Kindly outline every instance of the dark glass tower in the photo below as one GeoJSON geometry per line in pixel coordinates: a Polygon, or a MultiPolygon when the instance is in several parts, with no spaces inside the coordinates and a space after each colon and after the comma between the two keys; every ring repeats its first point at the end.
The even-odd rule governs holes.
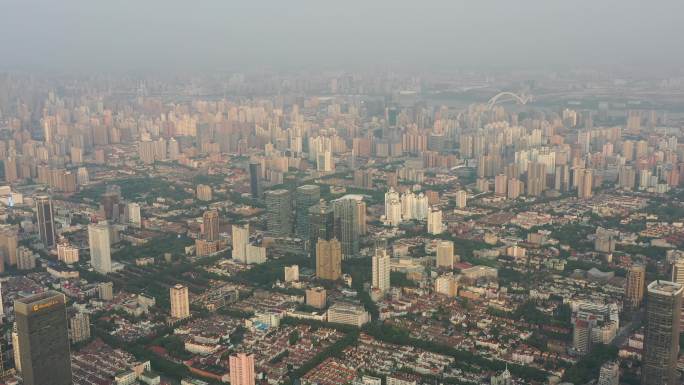
{"type": "Polygon", "coordinates": [[[316,185],[304,185],[296,188],[296,204],[295,227],[295,233],[298,238],[306,241],[309,237],[309,230],[308,209],[319,202],[320,198],[320,187],[316,185]]]}
{"type": "Polygon", "coordinates": [[[292,197],[290,191],[283,189],[278,189],[276,190],[268,190],[265,194],[267,229],[270,234],[280,237],[286,237],[291,235],[293,231],[293,206],[292,197]]]}
{"type": "Polygon", "coordinates": [[[672,385],[679,384],[677,370],[676,370],[679,351],[680,318],[682,306],[682,294],[684,287],[677,283],[666,281],[655,281],[647,286],[646,322],[641,385],[672,385]]]}
{"type": "Polygon", "coordinates": [[[49,196],[39,196],[35,198],[36,206],[37,222],[40,238],[45,247],[49,249],[55,246],[55,234],[53,212],[52,203],[49,196]]]}
{"type": "Polygon", "coordinates": [[[250,191],[252,198],[257,199],[261,197],[261,181],[260,170],[261,164],[254,162],[249,163],[250,187],[250,191]]]}
{"type": "Polygon", "coordinates": [[[21,368],[21,372],[25,385],[72,385],[72,374],[71,370],[69,337],[64,295],[55,291],[50,291],[14,301],[21,368]]]}
{"type": "Polygon", "coordinates": [[[322,200],[317,204],[308,208],[308,216],[309,232],[307,244],[308,249],[312,257],[316,257],[316,245],[319,239],[330,240],[334,237],[334,215],[333,208],[324,201],[322,200]]]}

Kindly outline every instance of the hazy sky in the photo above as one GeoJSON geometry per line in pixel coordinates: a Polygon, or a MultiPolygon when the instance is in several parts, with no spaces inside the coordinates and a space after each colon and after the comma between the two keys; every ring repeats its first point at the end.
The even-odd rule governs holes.
{"type": "Polygon", "coordinates": [[[0,69],[118,71],[141,70],[214,70],[259,67],[314,67],[329,68],[395,66],[445,69],[480,66],[495,67],[540,68],[564,66],[627,66],[646,69],[664,67],[684,69],[684,0],[357,0],[0,0],[0,69]]]}

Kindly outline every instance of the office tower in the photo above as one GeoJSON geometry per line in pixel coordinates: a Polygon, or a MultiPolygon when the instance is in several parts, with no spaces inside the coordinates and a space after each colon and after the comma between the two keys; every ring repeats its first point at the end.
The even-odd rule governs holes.
{"type": "Polygon", "coordinates": [[[16,318],[18,342],[20,349],[20,360],[22,377],[25,385],[72,385],[69,338],[64,295],[53,291],[49,291],[25,298],[17,299],[14,304],[16,318]]]}
{"type": "Polygon", "coordinates": [[[4,317],[5,313],[4,312],[4,304],[2,294],[1,288],[2,290],[2,285],[0,281],[0,318],[4,317]]]}
{"type": "Polygon", "coordinates": [[[310,207],[308,211],[309,235],[306,245],[312,257],[315,257],[315,250],[318,239],[331,240],[334,236],[334,212],[332,207],[323,200],[320,200],[318,204],[310,207]]]}
{"type": "Polygon", "coordinates": [[[444,240],[439,242],[437,246],[436,265],[438,268],[442,268],[453,269],[456,262],[457,262],[454,253],[454,245],[452,241],[444,240]]]}
{"type": "Polygon", "coordinates": [[[296,188],[296,224],[295,233],[298,238],[307,241],[310,235],[309,226],[309,220],[308,216],[309,212],[309,208],[317,204],[320,200],[320,187],[316,185],[304,185],[296,188]]]}
{"type": "Polygon", "coordinates": [[[442,211],[436,207],[432,206],[428,212],[427,223],[427,230],[429,234],[436,235],[441,234],[444,230],[442,219],[442,211]]]}
{"type": "Polygon", "coordinates": [[[232,224],[232,259],[246,263],[247,261],[247,247],[249,243],[249,224],[242,225],[232,224]]]}
{"type": "Polygon", "coordinates": [[[261,197],[261,189],[262,191],[261,182],[261,164],[256,162],[249,162],[250,188],[251,197],[257,199],[261,197]]]}
{"type": "Polygon", "coordinates": [[[578,355],[582,356],[588,354],[591,348],[591,323],[586,320],[580,319],[576,319],[573,325],[573,348],[578,355]]]}
{"type": "Polygon", "coordinates": [[[14,266],[17,262],[17,251],[18,243],[17,230],[11,226],[0,228],[0,264],[4,263],[9,266],[14,266]]]}
{"type": "Polygon", "coordinates": [[[208,210],[203,213],[203,232],[204,238],[208,241],[219,241],[219,215],[217,210],[208,210]]]}
{"type": "Polygon", "coordinates": [[[253,354],[238,353],[230,355],[229,359],[230,381],[230,385],[255,385],[254,362],[254,358],[253,354]]]}
{"type": "Polygon", "coordinates": [[[645,266],[636,264],[631,266],[627,273],[627,280],[625,288],[625,302],[628,308],[635,310],[640,308],[643,299],[645,284],[645,266]]]}
{"type": "Polygon", "coordinates": [[[372,258],[372,288],[377,290],[382,293],[387,292],[390,288],[390,256],[385,249],[376,249],[374,256],[372,258]]]}
{"type": "Polygon", "coordinates": [[[591,169],[584,169],[579,176],[578,194],[578,198],[582,199],[586,199],[591,198],[592,194],[593,182],[593,173],[591,169]]]}
{"type": "Polygon", "coordinates": [[[102,274],[106,274],[112,271],[111,265],[110,232],[110,225],[106,222],[101,222],[97,224],[90,224],[88,227],[89,242],[91,262],[91,266],[98,272],[102,274]]]}
{"type": "Polygon", "coordinates": [[[338,280],[341,275],[341,261],[342,257],[341,250],[341,245],[339,241],[334,238],[328,241],[321,238],[318,241],[316,245],[316,276],[321,279],[330,280],[338,280]]]}
{"type": "Polygon", "coordinates": [[[647,286],[648,299],[646,308],[644,348],[642,364],[642,385],[672,385],[679,384],[676,370],[679,347],[680,315],[681,315],[683,286],[677,283],[666,281],[655,281],[647,286]]]}
{"type": "Polygon", "coordinates": [[[463,190],[459,190],[456,194],[455,201],[456,204],[456,208],[462,209],[466,207],[467,203],[467,192],[463,190]]]}
{"type": "Polygon", "coordinates": [[[619,364],[614,361],[610,361],[603,364],[600,369],[599,374],[597,385],[619,385],[619,364]]]}
{"type": "Polygon", "coordinates": [[[70,325],[70,334],[72,342],[76,343],[88,340],[91,336],[90,321],[88,313],[77,312],[69,321],[70,325]]]}
{"type": "Polygon", "coordinates": [[[202,184],[198,184],[196,188],[196,196],[198,200],[207,202],[212,200],[213,199],[212,190],[211,186],[206,185],[202,184]]]}
{"type": "Polygon", "coordinates": [[[127,213],[127,217],[128,223],[135,227],[140,228],[142,224],[140,204],[132,202],[126,206],[127,213]]]}
{"type": "Polygon", "coordinates": [[[177,284],[169,289],[171,309],[170,312],[172,318],[177,319],[182,319],[186,318],[190,316],[189,301],[189,297],[188,288],[180,284],[177,284]]]}
{"type": "Polygon", "coordinates": [[[286,283],[289,282],[295,282],[299,281],[299,266],[297,265],[293,265],[289,266],[285,266],[284,269],[284,280],[286,283]]]}
{"type": "Polygon", "coordinates": [[[274,236],[281,237],[285,237],[292,234],[293,226],[293,209],[291,195],[289,191],[284,189],[266,191],[265,195],[267,228],[268,232],[274,236]]]}
{"type": "Polygon", "coordinates": [[[366,222],[366,205],[361,196],[357,195],[347,195],[333,202],[334,203],[335,231],[337,238],[340,242],[342,249],[342,253],[345,258],[351,257],[358,254],[360,245],[361,234],[365,234],[366,222]]]}
{"type": "Polygon", "coordinates": [[[55,235],[53,211],[51,199],[49,196],[38,196],[35,198],[37,217],[37,224],[40,237],[44,246],[49,249],[55,246],[55,235]]]}

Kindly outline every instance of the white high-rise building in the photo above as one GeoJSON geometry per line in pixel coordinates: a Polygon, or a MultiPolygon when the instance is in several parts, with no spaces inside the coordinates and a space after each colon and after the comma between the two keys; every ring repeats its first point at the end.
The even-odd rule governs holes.
{"type": "Polygon", "coordinates": [[[112,272],[110,241],[110,225],[106,222],[101,222],[97,224],[90,224],[88,227],[89,242],[91,262],[91,266],[98,272],[102,274],[106,274],[112,272]]]}
{"type": "Polygon", "coordinates": [[[402,219],[402,208],[399,193],[395,191],[391,186],[389,190],[385,195],[385,224],[395,227],[399,225],[402,219]]]}
{"type": "Polygon", "coordinates": [[[416,199],[415,193],[408,191],[401,195],[402,219],[406,221],[414,219],[413,215],[415,210],[414,208],[416,199]]]}
{"type": "Polygon", "coordinates": [[[413,218],[419,220],[425,220],[427,216],[429,205],[427,196],[421,193],[417,197],[415,202],[414,209],[413,218]]]}
{"type": "Polygon", "coordinates": [[[182,319],[186,318],[190,316],[189,303],[189,295],[188,288],[180,284],[176,284],[176,285],[170,288],[170,298],[171,308],[170,313],[172,318],[178,319],[182,319]]]}
{"type": "Polygon", "coordinates": [[[444,228],[442,220],[442,211],[436,207],[432,207],[428,212],[427,223],[427,229],[428,233],[435,235],[440,234],[444,231],[444,228]]]}
{"type": "Polygon", "coordinates": [[[132,202],[127,204],[128,222],[133,226],[139,228],[141,227],[141,213],[140,204],[132,202]]]}
{"type": "Polygon", "coordinates": [[[397,199],[393,199],[387,206],[390,210],[386,212],[386,216],[385,223],[388,225],[395,227],[399,226],[402,221],[401,208],[401,202],[397,199]]]}
{"type": "Polygon", "coordinates": [[[455,201],[457,209],[458,208],[462,209],[466,207],[467,203],[467,192],[463,190],[459,190],[456,194],[455,201]]]}
{"type": "Polygon", "coordinates": [[[390,256],[385,249],[377,249],[374,256],[372,258],[372,285],[373,289],[376,289],[383,293],[389,290],[390,286],[390,256]]]}
{"type": "Polygon", "coordinates": [[[242,226],[234,224],[232,226],[232,259],[245,263],[247,263],[247,248],[249,241],[249,223],[242,226]]]}

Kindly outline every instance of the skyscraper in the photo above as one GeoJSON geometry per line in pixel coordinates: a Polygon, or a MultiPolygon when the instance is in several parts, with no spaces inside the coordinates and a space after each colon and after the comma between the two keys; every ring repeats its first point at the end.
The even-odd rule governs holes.
{"type": "Polygon", "coordinates": [[[260,163],[254,162],[249,163],[250,187],[250,191],[252,198],[257,199],[261,197],[261,167],[260,163]]]}
{"type": "Polygon", "coordinates": [[[126,205],[127,216],[127,220],[131,225],[135,227],[140,228],[142,224],[141,211],[140,205],[137,203],[131,202],[126,205]]]}
{"type": "Polygon", "coordinates": [[[293,210],[291,195],[289,191],[284,189],[278,189],[265,192],[267,228],[268,232],[273,235],[282,237],[291,235],[293,228],[293,210]]]}
{"type": "Polygon", "coordinates": [[[296,188],[296,220],[295,233],[297,237],[306,241],[310,237],[309,224],[309,217],[308,219],[309,208],[317,204],[320,199],[320,187],[316,185],[304,185],[296,188]]]}
{"type": "Polygon", "coordinates": [[[333,208],[323,200],[320,200],[318,204],[310,207],[308,211],[309,236],[306,244],[313,258],[316,254],[316,246],[318,239],[331,240],[334,236],[334,215],[333,208]]]}
{"type": "Polygon", "coordinates": [[[88,231],[91,262],[91,266],[98,272],[102,274],[106,274],[112,271],[111,265],[110,232],[109,224],[106,222],[101,222],[97,224],[90,224],[88,227],[88,231]]]}
{"type": "Polygon", "coordinates": [[[341,245],[339,241],[333,238],[329,241],[323,239],[319,239],[316,246],[316,276],[321,279],[332,280],[338,280],[341,275],[341,245]]]}
{"type": "Polygon", "coordinates": [[[231,355],[229,358],[230,382],[231,385],[255,385],[254,362],[254,358],[253,354],[237,353],[231,355]]]}
{"type": "Polygon", "coordinates": [[[438,208],[433,206],[429,209],[427,219],[427,229],[428,233],[435,235],[441,234],[444,230],[442,219],[442,211],[438,208]]]}
{"type": "Polygon", "coordinates": [[[246,263],[247,261],[247,247],[249,243],[249,224],[242,225],[232,224],[232,259],[246,263]]]}
{"type": "Polygon", "coordinates": [[[334,202],[335,234],[340,243],[342,248],[342,253],[345,258],[349,258],[359,253],[361,234],[365,233],[366,219],[366,206],[361,195],[347,195],[335,201],[334,202]]]}
{"type": "Polygon", "coordinates": [[[106,220],[117,220],[119,215],[118,208],[120,197],[119,193],[114,189],[109,189],[113,185],[109,185],[106,192],[102,195],[101,199],[101,203],[102,211],[106,220]]]}
{"type": "Polygon", "coordinates": [[[676,369],[679,350],[679,336],[683,286],[677,283],[666,281],[655,281],[647,286],[648,297],[646,309],[646,320],[641,385],[674,385],[679,383],[676,369]]]}
{"type": "Polygon", "coordinates": [[[48,196],[38,196],[35,198],[37,218],[37,224],[40,237],[43,244],[46,248],[51,248],[55,246],[55,234],[53,212],[51,198],[48,196]]]}
{"type": "Polygon", "coordinates": [[[376,249],[374,256],[372,258],[372,288],[384,293],[390,289],[390,256],[385,249],[376,249]]]}
{"type": "Polygon", "coordinates": [[[593,182],[593,173],[591,169],[584,169],[579,176],[578,194],[578,198],[582,199],[586,199],[591,198],[592,194],[593,182]]]}
{"type": "Polygon", "coordinates": [[[17,264],[17,255],[18,241],[17,230],[11,226],[0,228],[0,264],[2,264],[2,260],[9,266],[13,266],[17,264]]]}
{"type": "Polygon", "coordinates": [[[186,318],[190,316],[189,303],[189,295],[188,288],[180,284],[177,284],[169,289],[170,299],[170,303],[171,307],[170,312],[171,317],[177,319],[182,319],[186,318]]]}
{"type": "Polygon", "coordinates": [[[627,282],[625,288],[626,305],[633,310],[639,308],[643,300],[645,281],[645,266],[636,264],[631,266],[627,274],[627,282]]]}
{"type": "Polygon", "coordinates": [[[436,266],[439,268],[453,269],[456,261],[454,254],[454,245],[452,241],[447,240],[443,240],[438,243],[436,257],[436,266]]]}
{"type": "Polygon", "coordinates": [[[29,297],[16,300],[14,305],[17,325],[17,340],[20,351],[19,356],[22,376],[25,385],[72,385],[69,337],[64,295],[53,291],[49,291],[29,297]]]}
{"type": "Polygon", "coordinates": [[[204,236],[207,241],[219,241],[219,215],[217,210],[206,210],[203,215],[203,230],[204,236]]]}

